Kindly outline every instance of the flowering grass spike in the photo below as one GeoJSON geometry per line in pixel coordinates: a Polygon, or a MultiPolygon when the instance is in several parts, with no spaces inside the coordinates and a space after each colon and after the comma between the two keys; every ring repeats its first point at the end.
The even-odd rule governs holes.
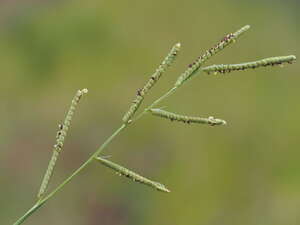
{"type": "Polygon", "coordinates": [[[175,84],[175,88],[181,86],[184,82],[188,80],[197,73],[200,67],[212,56],[216,54],[222,50],[229,45],[235,42],[237,38],[247,31],[250,27],[249,25],[246,25],[234,33],[231,33],[227,35],[218,43],[214,46],[208,50],[201,56],[200,56],[192,63],[188,66],[187,70],[182,73],[177,80],[175,84]]]}
{"type": "Polygon", "coordinates": [[[161,77],[162,75],[166,70],[174,61],[179,51],[181,46],[179,42],[172,47],[172,48],[168,54],[163,61],[156,70],[151,76],[147,83],[143,86],[143,88],[138,89],[135,100],[131,104],[129,109],[125,114],[122,119],[124,123],[130,123],[132,118],[142,103],[144,99],[144,94],[145,96],[148,92],[155,84],[161,77]]]}
{"type": "Polygon", "coordinates": [[[285,63],[291,63],[296,60],[296,58],[293,54],[289,56],[282,56],[267,58],[260,60],[251,62],[236,64],[225,64],[213,65],[202,68],[202,71],[206,72],[207,74],[214,73],[228,73],[232,71],[237,71],[249,69],[255,69],[261,67],[271,66],[278,65],[282,65],[285,63]]]}
{"type": "Polygon", "coordinates": [[[53,153],[48,166],[38,193],[38,198],[41,198],[45,192],[47,188],[48,184],[53,172],[57,159],[59,155],[62,150],[65,138],[66,138],[68,129],[69,129],[71,121],[77,105],[79,102],[82,96],[88,92],[87,88],[82,90],[78,90],[71,103],[71,105],[68,111],[65,119],[63,124],[59,124],[59,130],[56,135],[56,143],[53,147],[53,153]]]}
{"type": "Polygon", "coordinates": [[[136,182],[147,185],[156,189],[163,192],[170,192],[163,184],[150,180],[122,166],[108,160],[101,157],[97,157],[96,160],[107,167],[112,169],[117,172],[118,175],[122,176],[122,175],[136,182]]]}
{"type": "Polygon", "coordinates": [[[150,113],[151,111],[152,115],[157,116],[168,119],[172,121],[176,121],[183,122],[188,124],[192,123],[196,123],[205,124],[213,126],[218,125],[226,125],[226,121],[225,121],[221,119],[214,119],[216,118],[209,116],[211,117],[205,118],[197,117],[182,115],[177,114],[163,110],[159,109],[150,109],[150,113]]]}

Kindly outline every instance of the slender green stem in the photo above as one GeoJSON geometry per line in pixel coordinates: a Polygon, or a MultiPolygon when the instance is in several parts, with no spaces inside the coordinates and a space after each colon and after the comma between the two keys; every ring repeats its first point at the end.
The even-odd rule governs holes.
{"type": "Polygon", "coordinates": [[[68,183],[89,164],[93,161],[95,157],[99,155],[116,136],[125,128],[126,128],[126,124],[124,124],[114,132],[98,149],[91,155],[89,159],[88,159],[76,170],[65,180],[55,189],[45,197],[37,201],[34,206],[28,210],[25,214],[16,221],[13,225],[19,225],[23,223],[26,219],[38,209],[65,186],[68,183]]]}
{"type": "Polygon", "coordinates": [[[33,207],[29,209],[26,213],[15,222],[14,225],[18,225],[21,224],[32,214],[39,208],[44,204],[42,203],[40,204],[36,203],[33,207]]]}

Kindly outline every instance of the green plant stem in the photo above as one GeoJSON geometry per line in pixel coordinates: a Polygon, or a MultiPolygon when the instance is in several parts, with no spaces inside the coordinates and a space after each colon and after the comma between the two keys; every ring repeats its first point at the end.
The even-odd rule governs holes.
{"type": "Polygon", "coordinates": [[[44,203],[40,203],[40,204],[37,203],[31,208],[21,217],[14,223],[14,225],[18,225],[21,224],[39,208],[45,203],[44,201],[44,203]]]}
{"type": "Polygon", "coordinates": [[[94,160],[94,158],[98,156],[107,146],[125,127],[126,129],[126,124],[124,124],[114,132],[98,149],[91,155],[89,159],[88,159],[76,170],[65,180],[55,189],[45,197],[37,201],[32,208],[31,208],[12,225],[19,225],[21,224],[31,215],[45,203],[57,193],[78,174],[94,160]]]}

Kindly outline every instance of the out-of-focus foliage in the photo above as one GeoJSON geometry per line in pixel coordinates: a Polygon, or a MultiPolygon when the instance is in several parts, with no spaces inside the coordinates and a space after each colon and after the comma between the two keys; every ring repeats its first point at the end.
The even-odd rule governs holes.
{"type": "MultiPolygon", "coordinates": [[[[153,95],[147,99],[148,103],[168,89],[191,61],[224,36],[246,24],[250,24],[253,28],[234,45],[213,58],[210,63],[235,63],[279,55],[299,54],[299,1],[238,1],[234,0],[188,1],[27,1],[7,1],[0,2],[0,72],[1,76],[0,89],[0,179],[1,185],[0,224],[10,224],[28,208],[32,205],[48,162],[54,142],[57,125],[63,118],[72,97],[77,89],[88,88],[89,93],[79,106],[62,155],[58,162],[51,187],[60,182],[84,161],[120,123],[123,114],[127,109],[138,87],[142,86],[173,44],[180,41],[182,49],[176,63],[153,90],[153,95]]],[[[105,152],[117,161],[149,177],[166,184],[171,190],[170,194],[160,193],[115,176],[95,163],[83,172],[52,200],[31,217],[25,224],[38,225],[44,224],[67,225],[169,224],[202,225],[278,225],[299,223],[300,185],[300,145],[299,62],[284,68],[275,67],[252,71],[238,72],[223,76],[208,76],[203,74],[189,82],[173,96],[163,103],[167,110],[193,115],[221,117],[228,122],[228,126],[212,127],[171,123],[149,115],[117,138],[105,152]]]]}

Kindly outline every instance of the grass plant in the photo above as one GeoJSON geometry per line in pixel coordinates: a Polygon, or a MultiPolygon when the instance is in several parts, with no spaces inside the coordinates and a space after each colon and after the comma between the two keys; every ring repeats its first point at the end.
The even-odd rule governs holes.
{"type": "Polygon", "coordinates": [[[140,183],[144,184],[166,193],[170,191],[162,184],[144,177],[120,165],[103,158],[101,154],[104,149],[122,132],[129,127],[147,113],[151,115],[157,116],[169,119],[173,121],[179,121],[187,123],[195,123],[213,125],[225,125],[226,121],[219,119],[215,119],[212,117],[204,118],[195,116],[181,115],[155,108],[160,103],[195,76],[200,74],[223,73],[228,73],[232,71],[244,70],[249,68],[256,69],[262,67],[278,65],[283,65],[283,63],[291,63],[296,60],[296,56],[280,56],[249,62],[237,64],[230,64],[226,65],[222,64],[203,67],[204,63],[216,54],[230,45],[236,42],[236,40],[250,28],[248,24],[235,32],[227,35],[216,44],[194,60],[177,79],[174,84],[167,92],[157,99],[151,104],[147,106],[137,115],[135,114],[140,108],[146,95],[150,90],[157,83],[168,67],[172,65],[179,52],[181,45],[178,43],[173,46],[168,54],[143,87],[137,89],[134,101],[130,104],[129,109],[123,117],[120,127],[110,136],[106,140],[84,163],[52,191],[47,192],[47,188],[52,176],[57,159],[62,150],[65,137],[66,137],[75,109],[83,94],[87,93],[87,89],[79,90],[72,101],[71,106],[68,112],[65,120],[63,124],[59,126],[59,130],[56,137],[56,143],[53,148],[53,154],[51,158],[40,188],[38,192],[36,201],[31,208],[16,221],[13,225],[20,225],[42,206],[52,198],[60,191],[84,169],[90,164],[95,162],[99,162],[104,165],[120,174],[140,183]]]}

